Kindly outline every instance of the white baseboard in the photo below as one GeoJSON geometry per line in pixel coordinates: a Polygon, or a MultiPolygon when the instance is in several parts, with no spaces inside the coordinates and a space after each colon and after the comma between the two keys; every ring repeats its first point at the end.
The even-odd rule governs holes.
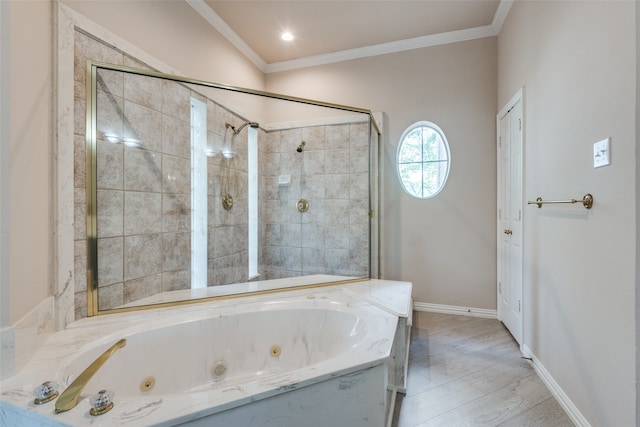
{"type": "Polygon", "coordinates": [[[464,315],[484,318],[497,319],[497,310],[455,306],[428,303],[414,302],[413,305],[414,310],[419,311],[432,312],[448,314],[464,315]]]}
{"type": "Polygon", "coordinates": [[[536,357],[531,350],[525,343],[521,347],[522,354],[531,359],[531,364],[536,372],[576,426],[581,427],[591,427],[591,425],[566,394],[540,361],[536,357]]]}

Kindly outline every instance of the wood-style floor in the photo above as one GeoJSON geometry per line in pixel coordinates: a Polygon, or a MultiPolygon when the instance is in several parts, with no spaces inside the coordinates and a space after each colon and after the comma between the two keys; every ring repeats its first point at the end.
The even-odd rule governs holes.
{"type": "Polygon", "coordinates": [[[532,426],[542,426],[546,427],[573,426],[572,422],[530,365],[528,361],[522,358],[518,346],[502,323],[496,320],[425,312],[414,312],[409,361],[407,391],[406,396],[398,395],[393,422],[393,427],[436,426],[507,426],[511,427],[532,426]]]}

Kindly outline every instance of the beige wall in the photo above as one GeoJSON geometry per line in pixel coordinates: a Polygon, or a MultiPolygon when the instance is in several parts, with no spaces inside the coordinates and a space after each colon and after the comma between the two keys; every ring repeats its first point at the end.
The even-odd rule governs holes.
{"type": "Polygon", "coordinates": [[[8,32],[3,28],[2,37],[8,36],[8,98],[2,102],[9,110],[1,112],[8,121],[8,132],[3,128],[3,137],[8,134],[8,149],[2,153],[9,155],[9,159],[3,159],[3,167],[8,165],[8,173],[3,170],[3,203],[8,199],[9,206],[2,219],[8,227],[8,254],[3,253],[3,267],[8,268],[8,274],[2,273],[3,327],[13,324],[50,295],[50,289],[52,253],[50,246],[52,173],[51,168],[53,126],[52,117],[51,7],[49,2],[23,1],[13,1],[4,6],[3,12],[8,14],[9,27],[8,32]]]}
{"type": "Polygon", "coordinates": [[[0,330],[10,324],[9,309],[9,273],[8,269],[9,263],[9,174],[9,160],[10,148],[8,143],[10,118],[7,114],[10,110],[9,93],[9,60],[10,56],[9,47],[9,2],[0,2],[0,330]]]}
{"type": "Polygon", "coordinates": [[[266,90],[386,112],[388,120],[383,159],[385,171],[383,220],[384,224],[383,267],[385,278],[410,281],[414,283],[414,299],[419,302],[489,309],[496,309],[496,257],[495,228],[496,183],[495,125],[496,85],[496,38],[476,40],[268,75],[266,90]],[[450,143],[452,160],[449,178],[443,191],[433,199],[419,200],[405,194],[397,177],[395,162],[398,140],[407,127],[420,120],[432,121],[443,129],[450,143]]]}
{"type": "Polygon", "coordinates": [[[525,207],[524,228],[525,269],[524,274],[524,343],[541,362],[591,425],[635,425],[635,299],[636,249],[635,196],[636,192],[635,119],[636,86],[635,3],[631,1],[608,2],[548,2],[516,1],[498,39],[498,110],[521,86],[525,86],[525,159],[524,196],[530,200],[540,196],[550,199],[579,198],[589,191],[596,199],[590,212],[579,206],[525,207]],[[612,165],[608,167],[593,169],[592,143],[611,136],[612,165]]]}

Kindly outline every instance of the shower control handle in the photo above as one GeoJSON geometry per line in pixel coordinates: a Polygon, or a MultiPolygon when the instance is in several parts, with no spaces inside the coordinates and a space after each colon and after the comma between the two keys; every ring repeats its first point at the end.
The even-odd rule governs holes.
{"type": "Polygon", "coordinates": [[[301,213],[307,212],[309,209],[309,202],[305,199],[301,199],[297,202],[296,206],[298,211],[301,213]]]}

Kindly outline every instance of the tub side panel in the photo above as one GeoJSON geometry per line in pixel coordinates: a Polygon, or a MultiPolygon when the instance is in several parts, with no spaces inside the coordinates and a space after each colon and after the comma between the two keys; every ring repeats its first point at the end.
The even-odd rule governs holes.
{"type": "Polygon", "coordinates": [[[206,417],[192,420],[177,425],[195,427],[208,427],[214,425],[230,426],[293,427],[320,427],[333,426],[372,427],[385,425],[385,409],[386,371],[383,364],[374,367],[298,389],[292,384],[288,392],[206,417]]]}

